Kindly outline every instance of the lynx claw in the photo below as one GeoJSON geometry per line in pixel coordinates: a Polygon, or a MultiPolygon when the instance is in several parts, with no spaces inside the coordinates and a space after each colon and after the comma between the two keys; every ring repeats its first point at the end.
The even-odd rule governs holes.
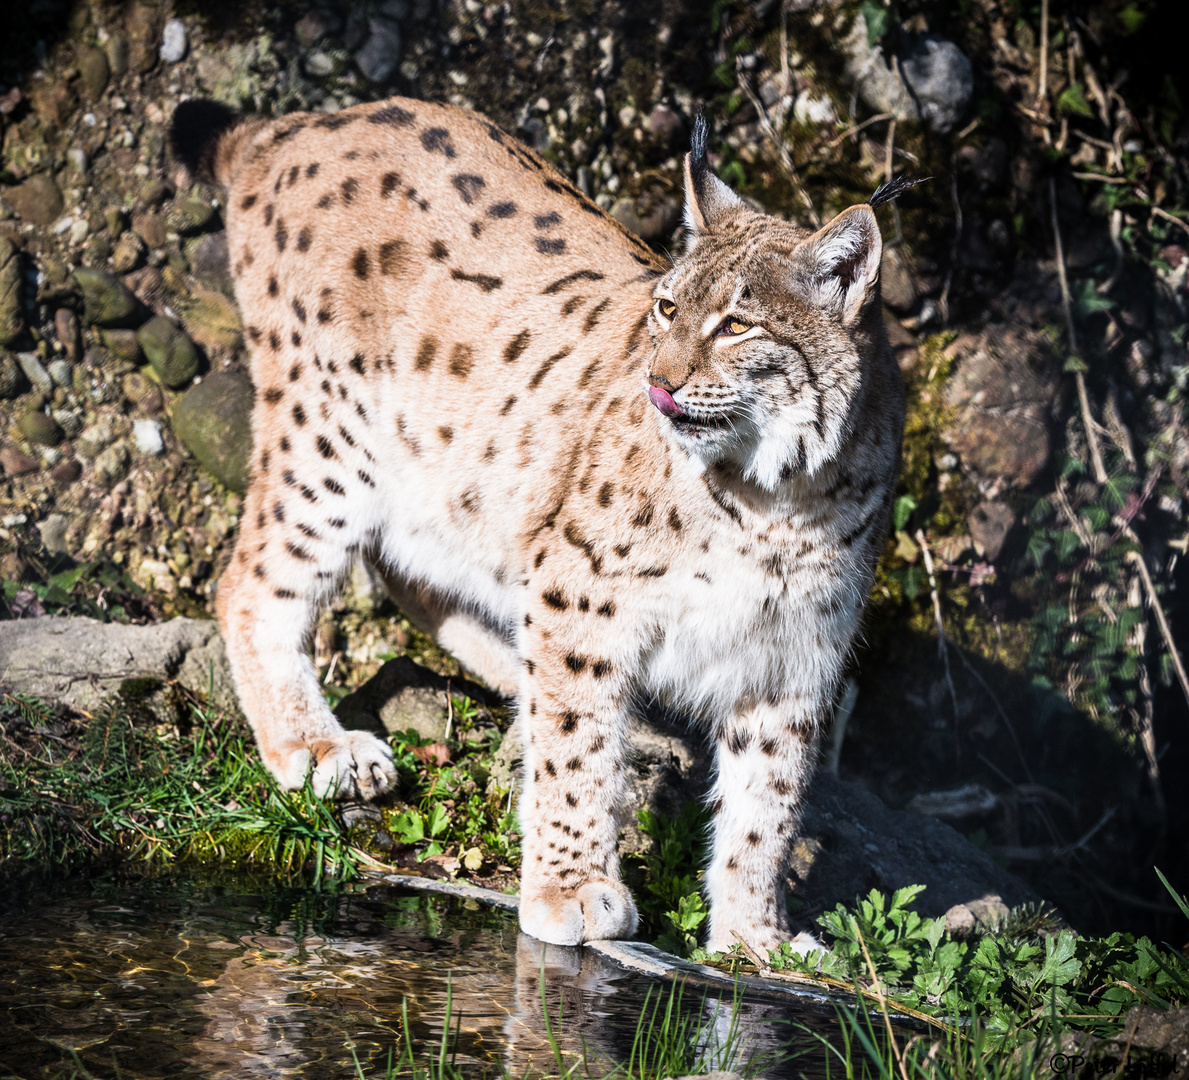
{"type": "Polygon", "coordinates": [[[373,800],[393,787],[396,779],[391,750],[387,744],[369,732],[345,731],[338,735],[317,739],[310,744],[293,748],[283,758],[278,769],[270,760],[266,762],[283,787],[294,790],[302,787],[308,774],[313,791],[323,798],[373,800]]]}
{"type": "Polygon", "coordinates": [[[532,890],[523,889],[520,907],[520,926],[525,933],[551,944],[562,945],[578,945],[585,941],[633,937],[638,925],[638,914],[629,890],[621,882],[602,877],[592,879],[579,886],[565,887],[553,884],[532,890]]]}

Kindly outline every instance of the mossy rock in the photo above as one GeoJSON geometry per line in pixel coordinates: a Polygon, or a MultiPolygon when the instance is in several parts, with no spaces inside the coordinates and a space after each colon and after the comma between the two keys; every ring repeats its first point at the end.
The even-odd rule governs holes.
{"type": "Polygon", "coordinates": [[[184,386],[198,373],[201,357],[197,347],[187,334],[171,320],[163,316],[156,316],[140,327],[137,336],[141,348],[152,367],[166,386],[176,388],[184,386]]]}
{"type": "Polygon", "coordinates": [[[26,382],[24,374],[15,357],[0,349],[0,400],[15,397],[24,389],[26,382]]]}
{"type": "Polygon", "coordinates": [[[205,468],[231,490],[241,492],[246,490],[250,467],[252,445],[251,420],[254,392],[248,377],[236,372],[216,372],[186,392],[173,409],[172,422],[174,432],[205,468]]]}
{"type": "Polygon", "coordinates": [[[43,446],[55,446],[62,441],[63,433],[56,421],[52,417],[37,409],[31,409],[20,420],[18,426],[21,433],[31,444],[43,446]]]}
{"type": "Polygon", "coordinates": [[[140,321],[141,309],[140,302],[120,280],[107,272],[89,267],[80,267],[74,271],[74,279],[83,295],[85,321],[90,324],[107,327],[132,325],[140,321]]]}

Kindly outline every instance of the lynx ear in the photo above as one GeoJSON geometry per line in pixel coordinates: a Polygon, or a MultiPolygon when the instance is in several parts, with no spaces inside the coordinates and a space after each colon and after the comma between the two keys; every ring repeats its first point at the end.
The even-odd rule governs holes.
{"type": "Polygon", "coordinates": [[[707,129],[704,117],[700,111],[696,119],[691,140],[691,151],[686,155],[684,168],[685,188],[684,220],[689,234],[689,247],[692,248],[699,233],[715,228],[725,214],[743,204],[737,195],[709,170],[706,159],[707,129]]]}
{"type": "Polygon", "coordinates": [[[795,291],[817,306],[838,317],[845,326],[853,323],[877,289],[883,241],[874,215],[869,205],[856,205],[844,211],[797,247],[794,253],[793,287],[795,291]]]}

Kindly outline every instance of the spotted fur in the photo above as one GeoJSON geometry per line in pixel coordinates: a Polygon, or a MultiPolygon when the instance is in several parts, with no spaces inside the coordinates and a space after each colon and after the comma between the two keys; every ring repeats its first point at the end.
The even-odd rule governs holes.
{"type": "Polygon", "coordinates": [[[370,735],[342,731],[325,705],[304,646],[317,613],[361,550],[385,565],[398,603],[476,673],[516,696],[526,738],[521,926],[533,935],[562,945],[634,932],[636,908],[619,878],[616,815],[622,798],[626,721],[635,701],[657,694],[696,713],[717,742],[709,946],[773,947],[790,936],[781,883],[820,724],[829,715],[885,533],[902,425],[902,394],[877,303],[880,238],[870,206],[853,207],[814,235],[748,209],[706,169],[703,139],[685,167],[690,250],[669,267],[528,149],[477,114],[406,99],[342,110],[216,126],[215,144],[184,143],[226,188],[229,247],[257,385],[253,476],[234,557],[218,588],[218,611],[244,709],[269,769],[289,788],[307,777],[332,794],[376,796],[394,780],[388,747],[370,735]]]}

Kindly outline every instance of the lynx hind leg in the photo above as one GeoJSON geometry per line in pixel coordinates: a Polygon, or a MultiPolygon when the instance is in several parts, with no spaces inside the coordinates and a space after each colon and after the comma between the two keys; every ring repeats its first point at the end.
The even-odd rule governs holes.
{"type": "Polygon", "coordinates": [[[234,556],[217,587],[217,611],[242,708],[252,726],[263,762],[284,788],[300,789],[308,774],[319,795],[372,799],[394,786],[395,776],[391,750],[382,740],[367,732],[345,731],[334,717],[321,694],[316,671],[306,650],[309,634],[322,601],[332,593],[351,558],[351,546],[334,508],[309,486],[268,484],[266,451],[247,501],[234,556]]]}
{"type": "Polygon", "coordinates": [[[453,599],[435,592],[425,585],[412,582],[381,566],[379,571],[394,602],[413,622],[419,629],[433,637],[439,644],[486,684],[508,698],[514,698],[517,692],[520,667],[519,658],[514,646],[484,620],[453,599]]]}

